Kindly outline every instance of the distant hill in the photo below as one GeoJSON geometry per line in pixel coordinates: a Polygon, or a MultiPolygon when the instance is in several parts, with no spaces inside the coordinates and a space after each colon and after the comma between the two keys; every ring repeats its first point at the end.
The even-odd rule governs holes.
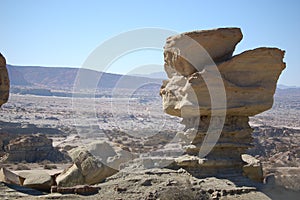
{"type": "Polygon", "coordinates": [[[160,79],[146,78],[144,77],[132,76],[115,74],[100,72],[88,69],[77,68],[55,67],[49,67],[27,66],[19,66],[7,65],[8,70],[11,83],[12,86],[32,86],[53,89],[72,89],[76,81],[80,81],[80,86],[84,88],[88,88],[92,87],[96,85],[95,80],[100,79],[97,85],[98,88],[112,88],[116,87],[121,88],[126,88],[142,86],[146,84],[152,83],[161,84],[162,80],[160,79]]]}
{"type": "MultiPolygon", "coordinates": [[[[147,85],[148,89],[152,88],[157,94],[163,79],[167,78],[165,72],[157,72],[149,74],[124,75],[101,72],[87,69],[77,68],[55,67],[22,66],[7,65],[10,81],[12,86],[11,91],[12,93],[27,94],[32,94],[48,96],[54,95],[59,96],[72,96],[71,90],[72,91],[76,80],[80,83],[80,89],[94,89],[95,85],[99,89],[132,88],[136,89],[143,88],[147,85]],[[68,90],[68,93],[58,93],[54,90],[68,90]],[[98,79],[96,78],[100,78],[98,84],[96,83],[98,79]],[[23,89],[17,88],[15,87],[23,87],[23,89]]],[[[300,94],[300,87],[292,86],[279,85],[277,87],[277,95],[288,95],[291,93],[300,94]]]]}
{"type": "Polygon", "coordinates": [[[155,72],[148,74],[134,74],[134,76],[144,77],[158,79],[168,79],[167,74],[165,72],[161,71],[162,72],[155,72]]]}
{"type": "Polygon", "coordinates": [[[300,87],[294,86],[289,86],[281,84],[278,84],[277,87],[279,89],[300,89],[300,87]]]}
{"type": "Polygon", "coordinates": [[[22,73],[15,68],[17,67],[11,66],[8,65],[7,68],[8,66],[8,71],[10,80],[10,84],[12,85],[23,86],[28,86],[33,85],[30,82],[26,81],[22,73]]]}

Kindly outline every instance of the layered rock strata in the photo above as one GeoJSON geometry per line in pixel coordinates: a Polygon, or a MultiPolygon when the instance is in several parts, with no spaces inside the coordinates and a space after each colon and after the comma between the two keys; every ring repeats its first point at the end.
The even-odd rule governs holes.
{"type": "Polygon", "coordinates": [[[175,160],[177,167],[183,167],[198,176],[216,175],[234,173],[241,171],[243,164],[241,157],[252,144],[252,128],[248,125],[249,117],[255,115],[271,108],[273,103],[273,97],[276,87],[276,83],[285,65],[283,61],[284,51],[276,48],[259,48],[247,51],[231,57],[236,45],[242,38],[242,34],[240,28],[222,28],[213,30],[191,32],[169,37],[166,42],[164,54],[165,60],[165,70],[169,79],[163,82],[160,93],[163,100],[163,108],[166,113],[183,118],[182,122],[186,127],[186,135],[190,134],[191,139],[190,144],[186,145],[186,155],[175,160]]]}
{"type": "Polygon", "coordinates": [[[54,148],[52,144],[52,140],[47,138],[45,135],[38,134],[36,135],[26,135],[18,137],[9,141],[9,142],[5,147],[5,151],[6,155],[3,159],[6,161],[15,162],[19,162],[23,161],[30,162],[36,162],[46,160],[53,161],[51,162],[61,161],[66,159],[64,155],[59,151],[55,148],[54,148]]]}

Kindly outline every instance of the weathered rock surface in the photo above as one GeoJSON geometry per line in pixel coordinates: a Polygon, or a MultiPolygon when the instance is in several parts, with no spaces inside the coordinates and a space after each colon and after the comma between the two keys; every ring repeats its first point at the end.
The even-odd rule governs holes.
{"type": "Polygon", "coordinates": [[[22,185],[23,179],[16,174],[10,171],[5,168],[1,168],[0,173],[0,181],[5,183],[17,185],[22,185]]]}
{"type": "Polygon", "coordinates": [[[43,191],[50,191],[51,186],[54,185],[54,181],[50,175],[48,173],[44,172],[36,172],[34,173],[29,171],[29,172],[18,173],[20,174],[18,175],[22,177],[25,179],[22,185],[25,187],[31,188],[43,191]]]}
{"type": "Polygon", "coordinates": [[[8,72],[6,66],[6,61],[2,54],[0,52],[0,106],[8,101],[9,95],[10,82],[9,81],[8,72]]]}
{"type": "MultiPolygon", "coordinates": [[[[252,130],[248,123],[249,117],[255,115],[271,108],[273,104],[273,97],[276,87],[276,83],[285,65],[283,61],[284,51],[276,48],[259,48],[247,51],[232,57],[235,45],[243,38],[239,28],[225,28],[213,30],[186,33],[168,38],[165,47],[165,70],[168,75],[169,79],[163,82],[160,93],[163,100],[163,108],[166,113],[183,118],[182,124],[186,126],[185,133],[190,134],[191,144],[186,146],[186,153],[190,155],[177,158],[177,167],[183,167],[196,176],[201,176],[226,174],[230,176],[242,172],[243,161],[241,157],[252,144],[252,130]],[[202,45],[207,52],[203,50],[202,45]]],[[[248,164],[243,171],[251,178],[261,180],[254,173],[252,164],[248,164]]],[[[255,169],[258,174],[259,167],[255,169]]]]}
{"type": "Polygon", "coordinates": [[[58,186],[63,186],[67,187],[69,186],[80,185],[84,183],[84,178],[80,170],[77,166],[78,165],[74,164],[68,168],[59,175],[57,176],[56,181],[58,186]]]}
{"type": "Polygon", "coordinates": [[[210,30],[189,32],[169,37],[166,42],[164,55],[165,57],[165,69],[167,73],[169,78],[170,78],[175,74],[186,76],[190,75],[195,72],[200,71],[207,65],[212,63],[212,61],[217,62],[221,62],[229,59],[232,55],[236,45],[242,38],[242,34],[240,28],[218,28],[220,29],[210,30]],[[193,66],[191,63],[192,60],[193,66]]]}
{"type": "Polygon", "coordinates": [[[36,199],[123,199],[208,199],[281,199],[297,199],[299,192],[288,191],[279,187],[267,186],[249,181],[246,177],[239,177],[235,180],[220,179],[212,177],[201,179],[193,177],[187,171],[182,169],[177,170],[161,169],[156,168],[145,170],[135,170],[128,173],[120,172],[110,177],[103,183],[93,186],[82,185],[71,187],[51,186],[52,193],[48,194],[42,193],[32,189],[19,186],[7,185],[0,182],[0,198],[13,199],[19,198],[31,200],[36,199]],[[244,180],[248,186],[240,184],[244,180]],[[92,196],[85,196],[92,194],[92,196]]]}
{"type": "Polygon", "coordinates": [[[115,145],[115,146],[107,142],[96,142],[88,146],[88,148],[89,152],[99,160],[109,167],[114,169],[119,170],[121,165],[137,157],[136,156],[136,155],[131,153],[128,149],[124,150],[120,147],[115,145]]]}
{"type": "Polygon", "coordinates": [[[59,186],[68,187],[78,185],[91,184],[95,184],[100,182],[104,180],[108,177],[118,172],[121,164],[126,162],[134,158],[134,156],[128,152],[117,147],[113,147],[106,142],[97,142],[88,146],[90,147],[84,148],[80,147],[70,150],[70,156],[74,163],[71,167],[67,169],[56,178],[57,185],[59,186]]]}
{"type": "Polygon", "coordinates": [[[92,184],[98,183],[102,181],[106,178],[112,175],[118,171],[105,165],[98,160],[91,154],[87,151],[82,151],[79,155],[79,156],[75,158],[74,163],[71,167],[67,169],[59,175],[56,179],[57,184],[58,186],[69,187],[77,185],[92,184]]]}
{"type": "Polygon", "coordinates": [[[99,187],[84,185],[78,185],[73,187],[68,187],[52,186],[51,189],[51,193],[71,194],[88,195],[92,195],[97,194],[100,189],[99,187]]]}
{"type": "Polygon", "coordinates": [[[245,154],[244,154],[241,156],[243,161],[248,164],[243,166],[243,175],[248,177],[252,180],[254,180],[258,182],[263,182],[264,179],[263,174],[262,165],[259,160],[249,155],[245,154]]]}
{"type": "Polygon", "coordinates": [[[247,51],[236,56],[225,62],[221,63],[216,67],[219,71],[215,73],[208,65],[203,71],[191,74],[187,77],[176,75],[164,82],[161,91],[163,99],[163,107],[166,113],[177,116],[181,116],[183,112],[186,117],[191,117],[198,116],[200,111],[201,115],[210,115],[212,107],[210,93],[217,92],[219,85],[207,84],[216,82],[221,77],[224,84],[224,89],[226,93],[226,107],[218,107],[217,110],[226,109],[227,115],[242,116],[252,116],[262,112],[271,108],[273,104],[273,97],[276,87],[276,83],[282,70],[286,67],[283,61],[284,52],[276,48],[258,48],[253,50],[247,51]]]}
{"type": "Polygon", "coordinates": [[[199,179],[194,177],[185,170],[182,169],[176,170],[153,168],[154,169],[140,170],[136,170],[128,173],[120,172],[113,176],[108,178],[105,183],[99,184],[101,190],[97,196],[100,199],[105,199],[109,197],[111,199],[176,199],[248,199],[254,198],[261,199],[269,199],[266,195],[260,192],[254,186],[240,186],[233,181],[211,177],[212,178],[199,179]]]}
{"type": "Polygon", "coordinates": [[[55,161],[60,161],[65,159],[64,155],[52,146],[52,140],[47,138],[47,136],[40,134],[36,134],[38,135],[29,135],[21,136],[9,141],[8,145],[5,146],[5,151],[7,154],[6,161],[11,161],[22,162],[20,161],[35,162],[44,160],[55,161]]]}

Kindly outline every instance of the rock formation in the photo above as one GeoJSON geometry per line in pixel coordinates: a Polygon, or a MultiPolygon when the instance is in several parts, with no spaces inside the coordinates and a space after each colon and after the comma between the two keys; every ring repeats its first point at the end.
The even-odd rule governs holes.
{"type": "Polygon", "coordinates": [[[64,154],[59,151],[52,146],[52,140],[47,138],[47,136],[39,134],[35,135],[28,135],[20,136],[14,139],[10,140],[8,144],[6,145],[4,150],[6,154],[5,159],[6,161],[19,162],[23,161],[30,162],[36,162],[46,160],[53,161],[53,162],[65,160],[64,154]]]}
{"type": "Polygon", "coordinates": [[[276,87],[276,83],[281,72],[286,67],[283,61],[284,51],[276,48],[259,48],[247,51],[232,57],[235,46],[242,38],[242,34],[240,28],[221,28],[214,30],[189,32],[174,36],[168,38],[164,49],[165,69],[169,79],[163,82],[160,93],[163,100],[163,108],[166,113],[183,118],[182,122],[186,127],[186,133],[193,136],[190,144],[186,145],[186,155],[175,160],[177,167],[183,167],[196,176],[201,176],[227,174],[241,172],[243,164],[241,157],[252,144],[252,128],[248,125],[249,117],[255,115],[271,108],[273,103],[273,97],[276,87]]]}
{"type": "Polygon", "coordinates": [[[37,171],[37,170],[33,172],[22,172],[17,175],[25,180],[22,182],[22,186],[39,190],[44,191],[50,191],[51,186],[54,185],[54,180],[48,173],[41,171],[37,171]]]}
{"type": "Polygon", "coordinates": [[[0,171],[0,181],[3,182],[10,184],[19,185],[21,185],[22,181],[20,177],[12,172],[8,170],[5,168],[1,168],[0,171]]]}
{"type": "Polygon", "coordinates": [[[70,187],[78,185],[90,184],[94,184],[99,183],[109,177],[118,172],[122,163],[132,160],[134,156],[118,147],[114,147],[106,142],[96,142],[84,147],[80,147],[72,149],[68,152],[73,161],[73,165],[68,168],[61,173],[56,179],[57,185],[61,187],[70,187]]]}
{"type": "Polygon", "coordinates": [[[8,101],[9,93],[10,84],[9,80],[8,73],[6,66],[6,61],[2,54],[0,52],[0,107],[5,103],[8,101]]]}

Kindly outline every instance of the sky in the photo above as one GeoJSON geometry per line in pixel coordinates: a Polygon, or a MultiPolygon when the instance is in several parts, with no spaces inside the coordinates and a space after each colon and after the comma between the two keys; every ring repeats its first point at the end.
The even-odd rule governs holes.
{"type": "MultiPolygon", "coordinates": [[[[263,46],[272,47],[277,47],[286,51],[285,60],[287,67],[279,79],[280,84],[300,86],[300,68],[298,62],[300,55],[300,1],[294,0],[232,0],[204,0],[186,1],[168,0],[130,0],[126,1],[118,0],[103,1],[99,0],[0,0],[0,17],[1,21],[0,44],[0,52],[7,58],[7,63],[17,65],[69,67],[82,67],[92,52],[104,43],[130,31],[148,28],[157,28],[171,32],[177,33],[195,30],[211,29],[221,27],[240,27],[244,35],[243,39],[237,46],[234,55],[247,50],[263,46]]],[[[125,74],[135,72],[138,67],[154,65],[162,68],[163,62],[162,48],[165,41],[161,39],[161,48],[151,49],[145,49],[129,52],[111,61],[110,65],[106,67],[104,71],[125,74]]]]}

